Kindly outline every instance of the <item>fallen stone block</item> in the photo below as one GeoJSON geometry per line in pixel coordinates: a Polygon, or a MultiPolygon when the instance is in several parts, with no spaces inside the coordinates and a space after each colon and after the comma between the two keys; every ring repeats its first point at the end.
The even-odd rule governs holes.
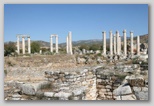
{"type": "Polygon", "coordinates": [[[55,93],[53,92],[44,92],[44,96],[49,97],[53,97],[55,93]]]}
{"type": "Polygon", "coordinates": [[[122,85],[120,86],[116,89],[113,91],[113,94],[117,96],[129,94],[133,93],[132,92],[131,88],[128,84],[127,86],[122,85]]]}

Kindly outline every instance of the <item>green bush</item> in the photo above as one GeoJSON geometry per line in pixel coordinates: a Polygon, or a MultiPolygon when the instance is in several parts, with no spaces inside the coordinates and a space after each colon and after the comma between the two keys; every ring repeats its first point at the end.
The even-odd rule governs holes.
{"type": "Polygon", "coordinates": [[[7,56],[12,54],[10,53],[14,53],[16,49],[15,43],[11,42],[7,43],[4,43],[4,56],[7,56]]]}
{"type": "Polygon", "coordinates": [[[40,50],[40,44],[37,42],[32,42],[31,45],[31,51],[32,53],[36,53],[37,51],[37,54],[40,50]]]}
{"type": "Polygon", "coordinates": [[[78,48],[82,51],[84,49],[89,50],[89,46],[85,44],[83,44],[78,48]]]}

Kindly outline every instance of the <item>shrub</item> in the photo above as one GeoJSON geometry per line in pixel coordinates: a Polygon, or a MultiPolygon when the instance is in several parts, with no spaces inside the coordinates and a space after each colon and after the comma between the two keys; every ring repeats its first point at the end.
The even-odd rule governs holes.
{"type": "Polygon", "coordinates": [[[12,54],[10,53],[14,53],[16,49],[15,43],[11,42],[7,43],[5,43],[4,46],[4,56],[7,56],[12,54]]]}

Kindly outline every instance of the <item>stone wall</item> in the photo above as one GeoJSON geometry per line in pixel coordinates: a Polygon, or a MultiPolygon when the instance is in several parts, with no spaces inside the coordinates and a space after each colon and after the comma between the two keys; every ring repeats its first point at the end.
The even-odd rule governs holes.
{"type": "Polygon", "coordinates": [[[73,72],[61,72],[55,71],[57,72],[51,71],[46,71],[45,74],[46,80],[51,82],[51,87],[54,95],[51,97],[49,98],[58,97],[59,100],[96,100],[96,77],[93,70],[83,69],[85,70],[73,72]]]}
{"type": "Polygon", "coordinates": [[[6,83],[4,89],[6,96],[5,95],[5,100],[148,100],[148,80],[145,80],[145,76],[141,75],[129,75],[118,71],[114,69],[115,67],[108,68],[100,67],[92,67],[94,68],[89,68],[79,69],[75,71],[69,70],[54,71],[48,70],[50,71],[45,71],[45,81],[41,82],[33,83],[25,83],[17,81],[10,81],[6,83]]]}

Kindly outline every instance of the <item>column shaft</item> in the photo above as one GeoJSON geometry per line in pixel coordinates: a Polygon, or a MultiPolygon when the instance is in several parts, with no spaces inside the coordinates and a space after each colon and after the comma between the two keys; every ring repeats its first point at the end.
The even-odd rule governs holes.
{"type": "Polygon", "coordinates": [[[123,31],[124,41],[124,45],[123,50],[124,48],[124,56],[127,56],[127,39],[126,34],[126,30],[123,31]]]}
{"type": "Polygon", "coordinates": [[[117,51],[116,46],[116,35],[114,33],[114,54],[117,54],[116,49],[117,51]]]}
{"type": "Polygon", "coordinates": [[[30,37],[28,37],[28,53],[31,54],[31,48],[30,37]]]}
{"type": "Polygon", "coordinates": [[[25,38],[26,37],[22,36],[22,53],[25,54],[25,38]]]}
{"type": "Polygon", "coordinates": [[[69,51],[72,56],[72,34],[73,33],[69,32],[69,50],[71,51],[69,51]]]}
{"type": "Polygon", "coordinates": [[[119,55],[119,33],[120,32],[116,31],[116,37],[117,43],[116,41],[117,44],[117,48],[116,46],[117,50],[117,55],[119,55]]]}
{"type": "Polygon", "coordinates": [[[112,31],[110,31],[110,55],[113,55],[113,52],[112,45],[113,47],[112,42],[112,31]]]}
{"type": "Polygon", "coordinates": [[[56,36],[56,53],[58,53],[58,36],[56,36]]]}
{"type": "Polygon", "coordinates": [[[50,37],[50,52],[53,52],[53,45],[52,38],[52,34],[50,37]]]}
{"type": "Polygon", "coordinates": [[[141,37],[137,36],[137,55],[140,55],[140,38],[141,37]]]}
{"type": "Polygon", "coordinates": [[[119,55],[121,55],[121,36],[119,34],[119,55]]]}
{"type": "Polygon", "coordinates": [[[131,45],[131,55],[133,55],[133,48],[134,50],[133,45],[133,32],[130,32],[131,45]]]}

